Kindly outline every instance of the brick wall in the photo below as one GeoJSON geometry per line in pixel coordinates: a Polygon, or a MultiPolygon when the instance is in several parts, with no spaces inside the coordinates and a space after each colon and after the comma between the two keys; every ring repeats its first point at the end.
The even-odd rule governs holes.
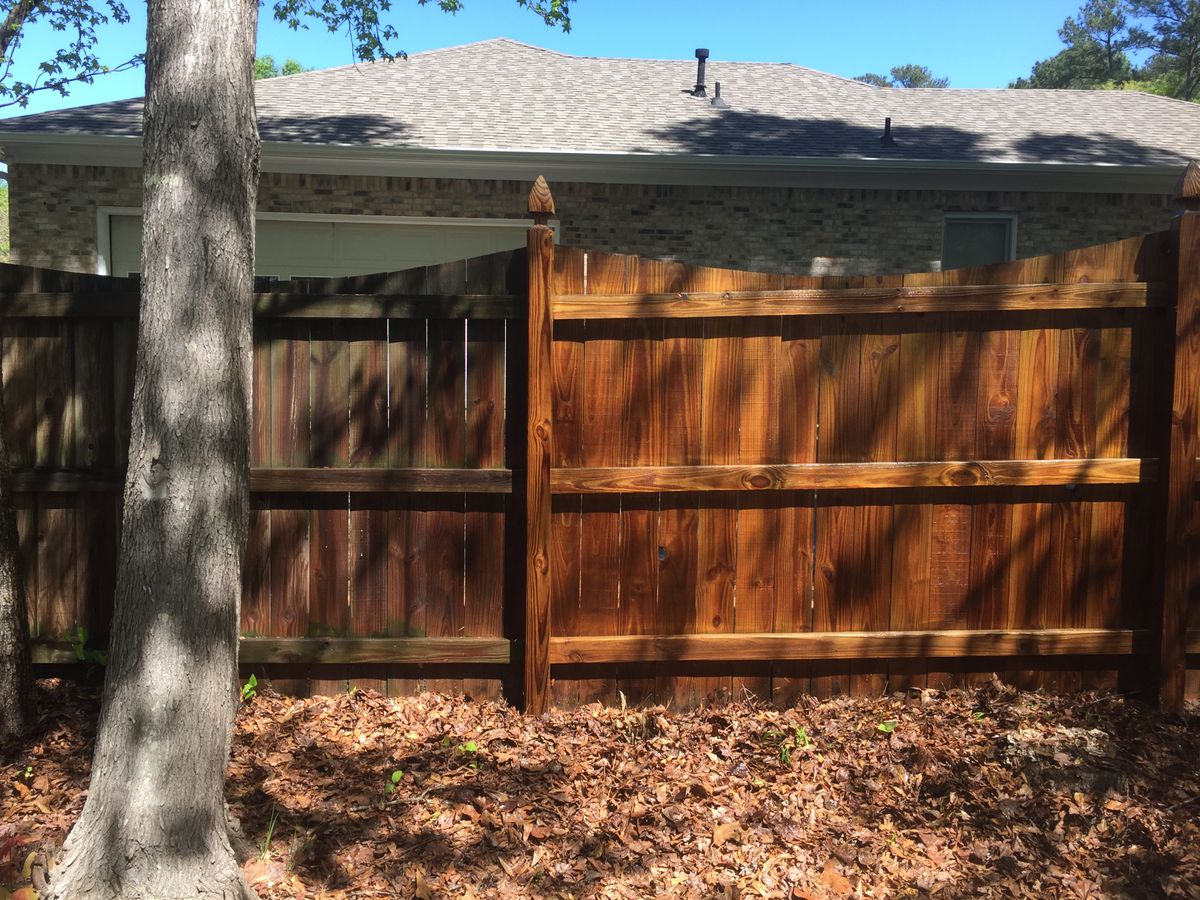
{"type": "MultiPolygon", "coordinates": [[[[1015,212],[1018,216],[1018,257],[1052,253],[1166,227],[1173,210],[1166,196],[1103,194],[669,186],[555,182],[551,185],[560,217],[563,242],[594,249],[680,259],[691,263],[817,274],[862,274],[928,270],[938,268],[944,212],[1015,212]]],[[[95,271],[97,206],[140,207],[140,170],[126,168],[16,164],[9,167],[13,260],[27,264],[95,271]]],[[[262,179],[258,208],[272,212],[522,218],[529,186],[525,182],[268,173],[262,179]]]]}

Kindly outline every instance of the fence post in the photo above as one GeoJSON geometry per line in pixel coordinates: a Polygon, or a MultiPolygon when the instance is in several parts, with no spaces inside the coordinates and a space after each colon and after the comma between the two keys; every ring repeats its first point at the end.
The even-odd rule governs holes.
{"type": "Polygon", "coordinates": [[[1154,612],[1158,659],[1155,689],[1161,710],[1179,713],[1183,704],[1186,674],[1186,617],[1189,589],[1188,547],[1200,450],[1200,257],[1200,165],[1193,161],[1186,167],[1175,198],[1181,209],[1172,226],[1176,275],[1175,338],[1170,432],[1167,464],[1160,469],[1165,480],[1165,532],[1163,592],[1154,612]]]}
{"type": "Polygon", "coordinates": [[[555,211],[552,195],[543,177],[539,176],[530,192],[528,210],[534,222],[528,233],[528,332],[526,468],[524,481],[526,518],[524,660],[524,708],[527,713],[540,714],[545,711],[549,700],[550,592],[550,554],[551,506],[550,475],[552,424],[552,372],[551,368],[552,324],[551,300],[554,252],[553,233],[548,223],[555,211]]]}

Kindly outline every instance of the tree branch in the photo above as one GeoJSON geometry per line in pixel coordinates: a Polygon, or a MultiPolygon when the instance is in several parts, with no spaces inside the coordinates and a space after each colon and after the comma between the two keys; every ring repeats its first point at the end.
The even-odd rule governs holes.
{"type": "Polygon", "coordinates": [[[0,29],[0,59],[10,64],[11,58],[9,53],[10,47],[20,34],[26,22],[37,6],[37,0],[20,0],[10,9],[0,29]]]}

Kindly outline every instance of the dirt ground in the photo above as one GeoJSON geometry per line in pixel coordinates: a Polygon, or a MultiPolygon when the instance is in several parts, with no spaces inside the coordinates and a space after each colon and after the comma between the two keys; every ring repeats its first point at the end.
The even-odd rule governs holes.
{"type": "MultiPolygon", "coordinates": [[[[1122,698],[1092,695],[1057,697],[1012,691],[998,684],[981,690],[811,702],[782,711],[750,703],[689,713],[592,707],[527,719],[501,705],[434,695],[392,700],[370,692],[300,700],[279,697],[263,686],[239,713],[227,794],[247,840],[245,873],[262,898],[487,897],[1200,897],[1200,710],[1170,721],[1122,698]]],[[[80,810],[86,792],[97,702],[95,691],[48,680],[39,687],[45,716],[28,740],[0,749],[0,882],[22,887],[52,857],[80,810]]]]}

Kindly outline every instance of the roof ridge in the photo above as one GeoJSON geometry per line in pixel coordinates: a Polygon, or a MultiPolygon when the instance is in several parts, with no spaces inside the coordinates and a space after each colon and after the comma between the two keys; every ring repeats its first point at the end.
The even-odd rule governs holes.
{"type": "MultiPolygon", "coordinates": [[[[679,64],[693,63],[693,59],[678,57],[632,57],[571,53],[518,40],[505,36],[498,36],[467,43],[410,54],[410,56],[423,55],[495,43],[504,43],[569,59],[624,62],[657,62],[679,64]]],[[[727,64],[790,68],[871,88],[875,87],[849,77],[785,61],[776,61],[725,59],[719,58],[709,58],[714,65],[727,64]]]]}
{"type": "MultiPolygon", "coordinates": [[[[569,58],[581,58],[576,55],[565,52],[500,35],[495,37],[462,44],[448,49],[459,49],[472,46],[493,43],[505,43],[518,47],[569,58]]],[[[422,51],[426,52],[436,52],[434,51],[422,51]]]]}
{"type": "Polygon", "coordinates": [[[277,82],[284,79],[323,74],[367,67],[380,63],[389,63],[397,60],[404,61],[419,57],[426,57],[489,44],[507,44],[569,58],[578,58],[558,51],[519,41],[503,36],[497,36],[444,47],[431,48],[401,55],[397,54],[391,59],[358,60],[350,63],[318,69],[312,69],[302,72],[271,77],[262,81],[277,82]]]}

